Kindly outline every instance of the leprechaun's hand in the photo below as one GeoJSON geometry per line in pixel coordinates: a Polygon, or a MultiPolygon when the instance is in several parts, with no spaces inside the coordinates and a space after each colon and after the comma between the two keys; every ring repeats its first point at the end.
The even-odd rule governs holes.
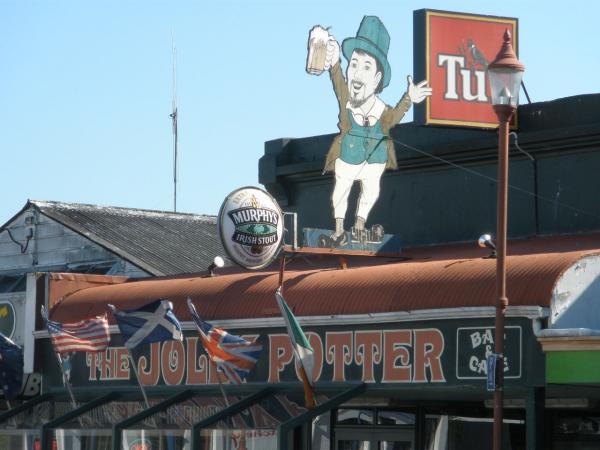
{"type": "Polygon", "coordinates": [[[411,75],[407,76],[408,86],[407,92],[412,103],[416,104],[422,102],[427,97],[432,94],[432,89],[428,85],[428,81],[424,80],[419,83],[415,85],[413,82],[411,75]]]}
{"type": "Polygon", "coordinates": [[[326,57],[324,69],[329,71],[340,59],[340,48],[339,44],[334,37],[330,35],[327,43],[326,52],[326,57]]]}

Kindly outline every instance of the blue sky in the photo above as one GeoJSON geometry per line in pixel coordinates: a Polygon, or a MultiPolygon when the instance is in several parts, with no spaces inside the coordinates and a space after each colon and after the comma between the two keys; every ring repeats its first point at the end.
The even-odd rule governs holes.
{"type": "MultiPolygon", "coordinates": [[[[308,30],[317,23],[329,27],[338,40],[354,35],[364,14],[380,16],[391,35],[389,60],[394,74],[381,99],[391,104],[398,100],[406,88],[405,75],[412,73],[412,10],[426,8],[519,18],[519,58],[526,65],[525,82],[533,102],[600,92],[597,18],[600,14],[600,3],[580,0],[568,2],[480,1],[377,1],[248,0],[203,2],[133,0],[127,1],[56,1],[0,0],[0,149],[2,157],[0,184],[0,225],[13,216],[29,198],[163,210],[173,210],[173,163],[171,127],[172,75],[171,33],[177,49],[177,74],[179,117],[179,162],[178,211],[216,215],[225,195],[243,185],[258,185],[258,162],[267,140],[283,137],[302,137],[336,132],[337,105],[327,77],[309,76],[304,70],[308,30]]],[[[409,112],[403,122],[413,120],[409,112]]]]}

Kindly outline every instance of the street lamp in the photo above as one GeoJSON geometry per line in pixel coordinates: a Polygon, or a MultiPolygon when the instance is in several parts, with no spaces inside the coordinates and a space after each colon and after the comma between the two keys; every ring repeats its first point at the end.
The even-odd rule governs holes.
{"type": "Polygon", "coordinates": [[[495,354],[497,359],[495,366],[494,413],[493,440],[493,450],[501,450],[502,446],[504,367],[504,314],[509,302],[506,293],[506,268],[505,264],[507,233],[507,196],[508,162],[509,125],[518,105],[518,98],[524,67],[517,59],[512,46],[510,32],[506,30],[503,37],[504,41],[495,59],[488,67],[488,72],[490,80],[493,107],[499,121],[498,167],[497,240],[496,277],[497,295],[495,321],[495,354]]]}

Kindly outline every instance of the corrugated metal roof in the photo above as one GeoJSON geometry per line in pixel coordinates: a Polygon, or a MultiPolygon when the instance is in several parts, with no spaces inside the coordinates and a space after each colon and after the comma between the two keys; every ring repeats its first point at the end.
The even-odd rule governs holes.
{"type": "Polygon", "coordinates": [[[30,200],[24,209],[33,206],[43,214],[86,237],[155,276],[204,272],[215,256],[224,255],[216,225],[216,216],[200,215],[117,207],[110,207],[82,204],[30,200]]]}
{"type": "MultiPolygon", "coordinates": [[[[335,263],[329,268],[308,268],[290,263],[285,273],[284,296],[297,316],[345,315],[409,311],[428,309],[494,306],[496,299],[496,259],[481,258],[490,252],[472,245],[433,247],[409,250],[404,253],[412,259],[377,264],[373,258],[368,258],[367,265],[342,270],[335,268],[335,263]]],[[[107,303],[115,304],[120,309],[134,308],[156,298],[166,298],[174,302],[176,315],[182,320],[190,320],[185,301],[189,297],[193,300],[200,314],[207,320],[220,320],[274,317],[279,315],[274,295],[280,277],[276,269],[260,272],[235,273],[208,278],[197,277],[164,279],[151,279],[110,286],[85,289],[66,296],[52,311],[52,318],[67,321],[105,312],[107,303]]],[[[511,306],[550,306],[553,288],[560,275],[578,260],[586,255],[600,253],[600,234],[585,237],[577,236],[509,242],[507,262],[507,292],[511,306]]]]}

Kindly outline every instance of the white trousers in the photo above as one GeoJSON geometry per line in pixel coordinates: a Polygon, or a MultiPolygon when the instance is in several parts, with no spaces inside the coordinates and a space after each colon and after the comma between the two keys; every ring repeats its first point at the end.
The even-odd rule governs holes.
{"type": "Polygon", "coordinates": [[[386,163],[367,163],[366,161],[360,164],[349,164],[338,158],[335,162],[335,185],[332,196],[332,200],[334,211],[334,218],[345,218],[347,210],[349,193],[355,180],[360,181],[361,187],[358,201],[357,216],[367,220],[370,211],[374,205],[378,198],[380,190],[380,179],[386,167],[386,163]]]}

